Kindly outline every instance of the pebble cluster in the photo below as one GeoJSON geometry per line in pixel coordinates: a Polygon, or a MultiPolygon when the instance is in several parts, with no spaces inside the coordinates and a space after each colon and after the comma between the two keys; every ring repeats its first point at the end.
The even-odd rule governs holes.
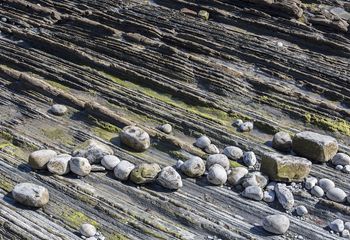
{"type": "MultiPolygon", "coordinates": [[[[350,197],[331,180],[326,178],[318,179],[308,175],[311,168],[311,163],[308,159],[314,162],[331,162],[338,169],[343,171],[350,166],[350,157],[344,153],[337,153],[338,147],[336,140],[330,137],[310,132],[297,133],[293,139],[287,132],[279,132],[272,138],[272,147],[285,154],[268,153],[262,157],[260,172],[253,167],[258,163],[256,154],[251,151],[244,151],[236,146],[227,146],[221,151],[207,136],[203,135],[196,139],[194,145],[209,154],[205,162],[201,157],[193,156],[186,161],[178,160],[175,166],[167,166],[162,168],[156,163],[144,163],[137,165],[125,160],[120,159],[109,146],[92,139],[88,140],[74,149],[71,154],[59,154],[55,151],[46,149],[35,151],[30,154],[28,161],[33,170],[46,170],[56,175],[65,175],[71,172],[80,177],[88,176],[92,171],[112,171],[116,179],[122,181],[130,181],[138,185],[155,182],[165,188],[172,190],[177,190],[183,187],[181,173],[191,178],[197,178],[205,175],[210,185],[221,186],[226,185],[237,191],[241,192],[242,197],[256,201],[263,201],[270,203],[277,201],[287,214],[277,214],[266,216],[262,222],[262,227],[271,234],[282,235],[288,231],[290,221],[287,215],[293,212],[300,217],[306,217],[309,213],[307,207],[302,205],[295,206],[294,191],[308,191],[316,198],[326,198],[337,203],[350,203],[350,197]],[[231,168],[231,161],[240,161],[244,166],[231,168]],[[289,155],[292,150],[301,157],[289,155]]],[[[49,193],[46,188],[32,183],[20,183],[12,190],[12,196],[18,203],[32,207],[42,207],[49,202],[49,193]]],[[[120,135],[121,141],[124,145],[137,151],[146,151],[150,146],[150,138],[147,132],[139,127],[132,125],[124,128],[120,135]]],[[[349,237],[350,222],[344,223],[341,219],[337,219],[328,224],[330,232],[339,234],[344,237],[349,237]]],[[[93,225],[86,223],[81,226],[80,233],[87,239],[105,239],[93,225]]],[[[251,131],[254,123],[238,120],[233,123],[240,131],[251,131]]],[[[49,110],[54,114],[61,116],[68,110],[60,105],[55,105],[49,110]]],[[[171,124],[164,124],[157,129],[169,135],[172,131],[171,124]]]]}

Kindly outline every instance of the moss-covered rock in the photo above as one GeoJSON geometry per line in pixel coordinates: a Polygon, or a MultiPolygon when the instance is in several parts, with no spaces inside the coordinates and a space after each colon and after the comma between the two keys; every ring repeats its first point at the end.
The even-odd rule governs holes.
{"type": "Polygon", "coordinates": [[[288,155],[284,155],[276,153],[268,153],[263,155],[261,163],[261,172],[262,172],[269,176],[270,179],[277,181],[291,182],[294,181],[303,181],[307,177],[310,172],[312,164],[310,161],[304,158],[288,155]]]}
{"type": "Polygon", "coordinates": [[[150,164],[144,163],[133,169],[130,175],[130,180],[135,183],[137,184],[141,184],[148,183],[154,181],[158,174],[161,170],[160,166],[158,164],[154,163],[150,164]]]}

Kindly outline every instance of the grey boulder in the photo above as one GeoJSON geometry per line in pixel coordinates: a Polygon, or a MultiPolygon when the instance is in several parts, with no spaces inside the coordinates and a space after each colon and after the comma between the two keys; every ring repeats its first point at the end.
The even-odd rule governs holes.
{"type": "Polygon", "coordinates": [[[195,145],[196,146],[199,148],[204,149],[207,147],[209,147],[210,143],[211,145],[211,141],[206,135],[205,137],[204,135],[200,137],[196,140],[195,145]]]}
{"type": "Polygon", "coordinates": [[[119,180],[124,181],[128,180],[129,176],[131,172],[135,167],[135,165],[125,160],[124,160],[117,164],[117,165],[114,169],[114,173],[115,177],[119,180]]]}
{"type": "Polygon", "coordinates": [[[227,175],[226,171],[222,166],[218,164],[213,164],[209,169],[209,171],[207,177],[208,182],[209,182],[214,185],[222,185],[226,183],[227,179],[227,175]]]}
{"type": "Polygon", "coordinates": [[[157,179],[157,182],[162,186],[165,188],[172,190],[176,190],[182,187],[183,185],[181,177],[177,171],[172,167],[170,166],[166,166],[168,167],[163,168],[160,173],[157,179]]]}
{"type": "Polygon", "coordinates": [[[181,171],[186,175],[190,177],[198,177],[203,175],[205,171],[205,166],[204,162],[201,158],[197,157],[193,157],[185,161],[181,166],[181,171]]]}
{"type": "Polygon", "coordinates": [[[291,150],[292,146],[292,141],[291,136],[286,132],[281,132],[283,131],[276,133],[273,138],[272,142],[272,146],[273,148],[283,152],[288,152],[291,150]]]}
{"type": "Polygon", "coordinates": [[[101,165],[107,169],[108,170],[112,170],[120,163],[120,159],[116,156],[112,155],[106,155],[102,158],[101,163],[101,165]]]}
{"type": "Polygon", "coordinates": [[[329,228],[335,232],[337,232],[335,233],[341,232],[343,231],[345,227],[344,228],[344,223],[341,219],[337,219],[333,221],[329,224],[329,228]]]}
{"type": "Polygon", "coordinates": [[[223,151],[223,154],[227,156],[229,159],[237,161],[238,160],[242,158],[243,156],[243,152],[239,147],[231,146],[227,146],[229,147],[225,147],[223,151]]]}
{"type": "Polygon", "coordinates": [[[236,167],[235,169],[234,167],[228,175],[227,183],[232,186],[234,186],[240,184],[245,175],[249,174],[248,173],[248,169],[244,167],[236,167]]]}
{"type": "Polygon", "coordinates": [[[69,173],[70,169],[69,162],[71,159],[72,158],[71,155],[65,154],[60,154],[50,160],[47,165],[48,171],[54,174],[59,175],[64,175],[68,173],[69,173]]]}
{"type": "Polygon", "coordinates": [[[85,223],[81,225],[80,230],[79,230],[82,235],[86,237],[91,237],[95,236],[97,232],[96,228],[92,225],[87,223],[85,223]]]}
{"type": "Polygon", "coordinates": [[[344,153],[337,153],[332,159],[332,164],[335,165],[339,165],[343,166],[350,165],[350,156],[344,153]]]}
{"type": "Polygon", "coordinates": [[[226,155],[222,154],[211,154],[213,155],[209,155],[206,162],[206,168],[209,169],[212,165],[217,164],[221,165],[225,170],[228,170],[230,166],[230,163],[226,155]]]}
{"type": "Polygon", "coordinates": [[[333,181],[329,179],[325,178],[323,178],[319,180],[318,185],[326,192],[333,188],[335,188],[335,185],[333,181]]]}
{"type": "Polygon", "coordinates": [[[113,155],[114,153],[112,148],[105,144],[100,142],[93,139],[89,139],[80,145],[75,148],[72,153],[72,156],[77,157],[82,157],[88,159],[89,163],[91,164],[96,163],[100,163],[101,159],[106,155],[113,155]]]}
{"type": "Polygon", "coordinates": [[[47,167],[47,163],[53,158],[57,156],[57,154],[55,151],[51,150],[39,150],[32,152],[29,156],[28,162],[32,169],[37,169],[35,170],[44,169],[47,167]]]}
{"type": "Polygon", "coordinates": [[[336,139],[332,137],[326,135],[322,135],[314,132],[307,131],[296,134],[293,139],[292,146],[294,152],[301,156],[317,162],[326,162],[334,157],[338,150],[338,143],[336,139]]]}
{"type": "Polygon", "coordinates": [[[55,104],[50,108],[50,112],[55,115],[59,116],[63,116],[67,111],[68,110],[66,106],[59,104],[55,104]]]}
{"type": "Polygon", "coordinates": [[[72,157],[70,161],[70,168],[72,172],[80,176],[84,176],[88,175],[91,171],[91,166],[88,160],[88,159],[81,157],[72,157]]]}
{"type": "Polygon", "coordinates": [[[121,142],[127,146],[137,151],[142,152],[146,150],[150,147],[150,137],[148,133],[139,127],[133,125],[124,127],[120,135],[121,142]]]}
{"type": "Polygon", "coordinates": [[[335,202],[342,203],[346,201],[347,194],[346,196],[346,194],[342,189],[338,188],[332,188],[326,192],[326,194],[327,198],[335,202]]]}
{"type": "Polygon", "coordinates": [[[265,230],[271,233],[279,235],[284,235],[282,234],[286,233],[289,228],[290,223],[289,218],[283,215],[278,214],[276,215],[271,215],[264,218],[262,225],[265,230]]]}
{"type": "Polygon", "coordinates": [[[169,124],[163,124],[165,125],[161,125],[159,128],[159,130],[160,130],[165,133],[168,134],[170,134],[172,131],[172,126],[169,124]]]}
{"type": "Polygon", "coordinates": [[[252,172],[245,175],[245,176],[242,180],[242,186],[245,188],[249,186],[258,186],[263,189],[267,185],[269,180],[268,176],[264,175],[260,172],[252,172]]]}
{"type": "Polygon", "coordinates": [[[284,209],[289,210],[293,208],[294,202],[294,197],[292,192],[287,188],[285,184],[277,183],[275,187],[275,190],[277,198],[279,202],[282,206],[284,209]]]}
{"type": "Polygon", "coordinates": [[[242,193],[242,195],[243,197],[258,201],[261,201],[263,198],[264,194],[261,188],[257,186],[248,186],[247,189],[246,187],[242,193]]]}
{"type": "Polygon", "coordinates": [[[12,195],[15,201],[26,206],[33,207],[42,207],[48,203],[49,201],[49,193],[47,189],[47,188],[31,183],[21,183],[16,185],[12,191],[12,195]]]}
{"type": "Polygon", "coordinates": [[[246,166],[251,167],[249,166],[253,166],[255,165],[257,161],[255,153],[251,151],[247,151],[249,152],[245,152],[243,156],[243,161],[246,166]]]}
{"type": "Polygon", "coordinates": [[[291,182],[298,182],[303,181],[307,177],[311,170],[312,163],[308,159],[289,155],[284,155],[277,153],[265,153],[262,158],[260,171],[268,175],[272,179],[276,181],[291,182]]]}

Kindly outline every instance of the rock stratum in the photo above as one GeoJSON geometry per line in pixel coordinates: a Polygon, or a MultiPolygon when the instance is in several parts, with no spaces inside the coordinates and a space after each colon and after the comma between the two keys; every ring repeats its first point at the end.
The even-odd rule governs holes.
{"type": "MultiPolygon", "coordinates": [[[[68,153],[87,140],[93,139],[108,145],[120,159],[129,161],[134,164],[155,163],[162,167],[175,165],[178,159],[186,160],[193,155],[206,159],[208,154],[193,145],[197,137],[205,134],[220,149],[233,145],[255,153],[259,160],[264,152],[273,152],[270,141],[275,133],[282,131],[292,134],[307,130],[336,137],[341,152],[349,152],[350,119],[350,46],[349,19],[350,3],[345,1],[227,0],[158,0],[148,1],[132,0],[70,1],[24,0],[1,0],[0,5],[0,227],[0,235],[5,239],[81,239],[77,233],[83,223],[91,223],[108,239],[208,239],[208,236],[223,239],[281,239],[281,236],[272,236],[257,225],[268,215],[279,214],[281,209],[272,204],[245,199],[237,192],[225,187],[218,187],[208,184],[205,176],[197,179],[184,178],[182,189],[174,193],[154,184],[139,186],[115,180],[112,173],[94,172],[83,178],[56,176],[42,171],[32,171],[27,162],[30,152],[42,149],[51,149],[61,153],[68,153]],[[15,185],[22,182],[30,182],[46,187],[50,194],[50,202],[41,209],[30,209],[18,206],[10,194],[15,185]],[[136,152],[122,144],[119,135],[124,127],[136,124],[151,136],[151,146],[146,152],[136,152]],[[249,132],[239,131],[231,125],[237,118],[254,124],[254,130],[249,132]],[[53,104],[63,104],[69,107],[65,116],[52,115],[49,110],[53,104]],[[160,131],[158,126],[170,123],[174,130],[170,135],[160,131]]],[[[295,205],[306,205],[313,216],[305,219],[289,216],[290,228],[284,237],[291,239],[299,235],[307,239],[339,239],[324,229],[331,220],[338,218],[349,221],[349,206],[322,199],[316,199],[302,192],[294,195],[295,205]]],[[[310,175],[319,178],[331,178],[345,192],[349,193],[348,175],[323,164],[313,164],[310,175]]]]}

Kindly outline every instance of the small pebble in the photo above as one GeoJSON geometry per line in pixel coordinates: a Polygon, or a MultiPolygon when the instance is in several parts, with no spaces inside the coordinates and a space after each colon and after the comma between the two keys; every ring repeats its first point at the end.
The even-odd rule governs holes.
{"type": "Polygon", "coordinates": [[[343,170],[344,167],[342,165],[338,165],[334,168],[339,171],[343,170]]]}
{"type": "Polygon", "coordinates": [[[263,200],[268,203],[274,202],[275,198],[275,196],[276,196],[274,191],[272,190],[267,190],[269,191],[264,191],[263,200]]]}
{"type": "Polygon", "coordinates": [[[350,233],[349,230],[343,230],[341,235],[343,236],[341,237],[348,238],[350,237],[350,233]]]}
{"type": "Polygon", "coordinates": [[[240,119],[238,119],[234,121],[233,126],[238,127],[242,124],[243,124],[243,121],[240,119]]]}
{"type": "Polygon", "coordinates": [[[248,132],[252,131],[254,126],[252,122],[245,122],[239,126],[239,130],[242,132],[248,132]]]}
{"type": "Polygon", "coordinates": [[[63,116],[67,111],[68,110],[66,106],[59,104],[55,104],[50,108],[50,112],[55,115],[59,116],[63,116]]]}
{"type": "Polygon", "coordinates": [[[96,232],[97,232],[96,228],[92,225],[87,223],[83,223],[85,224],[82,224],[80,228],[80,232],[83,236],[87,237],[91,237],[95,236],[96,232]]]}
{"type": "Polygon", "coordinates": [[[220,152],[216,145],[212,144],[211,144],[203,150],[205,151],[205,152],[209,154],[218,154],[220,152]]]}
{"type": "Polygon", "coordinates": [[[112,170],[119,164],[120,160],[117,156],[111,155],[106,155],[102,158],[101,162],[102,166],[103,166],[108,170],[112,170]]]}
{"type": "Polygon", "coordinates": [[[342,170],[343,172],[348,174],[349,172],[350,174],[350,165],[348,165],[344,166],[344,168],[342,170]]]}
{"type": "Polygon", "coordinates": [[[160,125],[159,130],[160,130],[165,133],[168,134],[170,134],[172,131],[172,126],[169,124],[165,124],[161,126],[160,125]]]}
{"type": "Polygon", "coordinates": [[[319,197],[319,198],[324,196],[324,191],[321,187],[317,186],[314,186],[311,190],[311,194],[317,197],[319,197]]]}
{"type": "Polygon", "coordinates": [[[344,223],[341,219],[337,219],[333,221],[329,224],[329,228],[335,232],[337,232],[338,233],[343,231],[344,229],[344,223]]]}
{"type": "Polygon", "coordinates": [[[184,162],[182,160],[178,160],[175,167],[177,167],[175,168],[179,170],[181,167],[183,163],[184,165],[184,162]]]}
{"type": "Polygon", "coordinates": [[[255,153],[251,151],[247,152],[245,152],[243,156],[243,161],[245,165],[249,167],[249,166],[253,166],[255,165],[257,161],[255,153]]]}
{"type": "Polygon", "coordinates": [[[305,187],[307,190],[311,190],[317,183],[318,182],[317,178],[313,177],[307,177],[305,180],[305,187]]]}
{"type": "Polygon", "coordinates": [[[331,189],[335,187],[335,185],[333,181],[329,179],[325,178],[323,178],[319,180],[318,185],[326,192],[331,189]]]}
{"type": "Polygon", "coordinates": [[[206,136],[202,136],[200,137],[196,140],[195,145],[196,146],[199,148],[204,149],[207,147],[209,147],[210,143],[211,145],[211,140],[206,136]]]}
{"type": "Polygon", "coordinates": [[[308,211],[306,207],[301,205],[296,208],[296,212],[298,216],[303,216],[309,213],[308,212],[308,211]]]}

